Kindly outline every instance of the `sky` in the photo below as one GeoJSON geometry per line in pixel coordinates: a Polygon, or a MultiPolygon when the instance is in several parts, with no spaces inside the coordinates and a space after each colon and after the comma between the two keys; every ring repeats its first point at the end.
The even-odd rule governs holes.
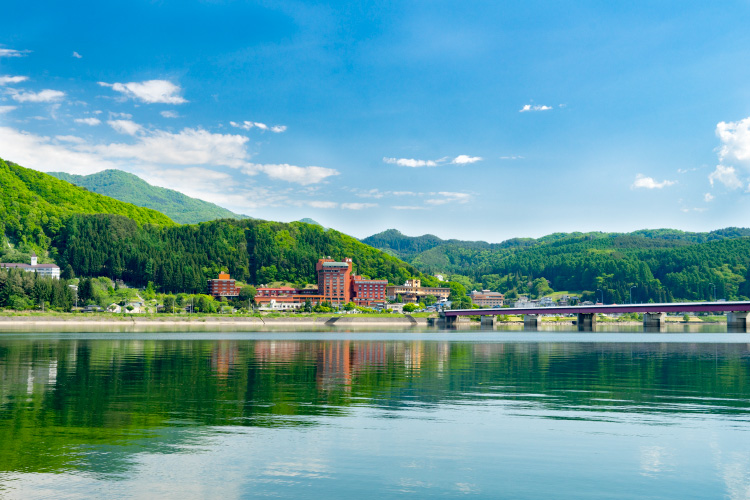
{"type": "Polygon", "coordinates": [[[37,2],[31,14],[27,2],[11,0],[3,3],[3,29],[0,35],[0,158],[37,170],[88,174],[111,168],[126,170],[155,185],[171,188],[257,218],[286,221],[308,218],[360,238],[394,227],[406,234],[496,242],[515,237],[536,237],[555,232],[586,231],[616,232],[665,227],[697,232],[750,223],[750,0],[720,2],[668,1],[603,2],[523,1],[298,2],[188,1],[37,2]]]}

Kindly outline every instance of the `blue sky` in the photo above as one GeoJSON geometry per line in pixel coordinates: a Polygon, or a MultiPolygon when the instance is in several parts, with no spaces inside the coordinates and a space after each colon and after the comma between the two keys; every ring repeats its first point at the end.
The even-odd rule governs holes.
{"type": "Polygon", "coordinates": [[[565,231],[619,231],[663,227],[697,231],[750,223],[750,2],[520,2],[296,2],[166,1],[152,2],[37,2],[32,15],[26,2],[5,2],[0,48],[0,157],[31,168],[85,174],[112,167],[132,172],[154,184],[169,187],[255,217],[284,221],[308,217],[360,238],[393,227],[413,236],[430,232],[442,237],[493,241],[565,231]]]}

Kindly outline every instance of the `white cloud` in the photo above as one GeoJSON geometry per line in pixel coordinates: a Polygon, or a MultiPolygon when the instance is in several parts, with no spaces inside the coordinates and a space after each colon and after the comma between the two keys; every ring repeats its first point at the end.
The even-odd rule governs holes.
{"type": "Polygon", "coordinates": [[[305,204],[313,208],[329,209],[338,207],[338,203],[329,201],[310,201],[305,204]]]}
{"type": "Polygon", "coordinates": [[[453,192],[439,192],[435,193],[429,193],[433,196],[438,196],[438,198],[432,198],[425,200],[425,203],[429,205],[442,205],[455,202],[460,203],[466,203],[471,200],[471,196],[469,193],[453,192]]]}
{"type": "Polygon", "coordinates": [[[211,133],[202,129],[194,129],[186,128],[178,133],[173,133],[161,130],[151,131],[139,135],[135,143],[118,143],[96,146],[93,149],[107,158],[122,158],[137,159],[147,163],[177,165],[220,165],[238,168],[244,166],[248,155],[245,146],[247,138],[237,135],[211,133]]]}
{"type": "Polygon", "coordinates": [[[74,51],[72,54],[72,57],[79,59],[83,58],[82,57],[78,52],[74,51]]]}
{"type": "Polygon", "coordinates": [[[0,85],[3,85],[19,83],[28,80],[28,76],[11,76],[8,75],[4,76],[0,76],[0,85]]]}
{"type": "Polygon", "coordinates": [[[37,103],[48,102],[55,102],[60,100],[65,97],[65,93],[57,90],[46,89],[39,92],[33,92],[13,93],[11,97],[18,102],[33,102],[37,103]]]}
{"type": "Polygon", "coordinates": [[[64,171],[76,174],[88,174],[111,168],[119,168],[116,163],[109,161],[94,153],[76,150],[76,146],[54,144],[49,137],[40,136],[20,131],[7,127],[0,127],[0,150],[4,159],[13,161],[23,166],[43,171],[64,171]]]}
{"type": "Polygon", "coordinates": [[[165,80],[151,80],[141,82],[115,83],[97,82],[102,86],[111,88],[115,91],[123,94],[127,97],[149,103],[182,104],[188,102],[183,97],[179,95],[181,88],[169,81],[165,80]]]}
{"type": "Polygon", "coordinates": [[[267,124],[259,122],[245,121],[240,123],[232,121],[230,121],[230,125],[236,128],[240,128],[245,130],[249,130],[253,128],[257,128],[263,131],[269,131],[276,133],[281,133],[287,130],[287,126],[283,125],[268,126],[267,124]]]}
{"type": "Polygon", "coordinates": [[[720,122],[716,128],[716,134],[719,138],[722,144],[719,150],[719,158],[721,163],[730,162],[739,162],[745,164],[745,166],[750,167],[750,117],[736,122],[720,122]]]}
{"type": "Polygon", "coordinates": [[[160,114],[165,118],[178,118],[179,116],[177,112],[166,110],[168,111],[161,111],[160,114]]]}
{"type": "Polygon", "coordinates": [[[640,173],[636,175],[636,179],[630,189],[661,189],[675,184],[677,181],[666,180],[659,182],[651,177],[647,177],[640,173]]]}
{"type": "Polygon", "coordinates": [[[76,136],[70,135],[57,135],[59,136],[55,136],[55,139],[60,142],[66,142],[78,144],[82,144],[86,142],[85,141],[84,139],[76,136]]]}
{"type": "Polygon", "coordinates": [[[395,164],[399,166],[415,168],[422,167],[433,167],[437,166],[437,162],[430,160],[424,160],[401,158],[392,158],[384,157],[383,160],[386,163],[391,164],[395,164]]]}
{"type": "Polygon", "coordinates": [[[499,158],[502,160],[514,160],[523,159],[526,157],[518,155],[513,155],[511,156],[503,156],[499,158]]]}
{"type": "Polygon", "coordinates": [[[22,57],[29,53],[30,52],[29,50],[25,50],[21,51],[13,49],[6,49],[0,48],[0,57],[22,57]]]}
{"type": "Polygon", "coordinates": [[[703,207],[694,207],[692,208],[684,207],[680,209],[680,210],[685,213],[696,212],[701,213],[706,211],[707,209],[703,207]]]}
{"type": "Polygon", "coordinates": [[[15,106],[0,106],[0,114],[2,114],[7,113],[16,109],[18,108],[15,106]]]}
{"type": "Polygon", "coordinates": [[[717,165],[715,170],[709,176],[709,181],[713,187],[715,181],[724,184],[727,188],[734,189],[742,188],[743,183],[738,177],[736,169],[731,166],[717,165]]]}
{"type": "Polygon", "coordinates": [[[397,210],[426,210],[426,207],[422,206],[393,206],[390,208],[397,210]]]}
{"type": "Polygon", "coordinates": [[[451,161],[452,164],[456,164],[460,165],[471,164],[482,160],[482,157],[473,157],[466,155],[459,155],[451,161]]]}
{"type": "Polygon", "coordinates": [[[76,123],[83,124],[91,126],[96,126],[101,124],[101,120],[98,119],[93,117],[86,117],[88,118],[83,118],[75,119],[74,122],[76,123]]]}
{"type": "Polygon", "coordinates": [[[526,104],[518,111],[521,112],[528,112],[545,111],[554,109],[550,106],[544,105],[536,105],[526,104]]]}
{"type": "Polygon", "coordinates": [[[140,125],[132,121],[128,120],[109,120],[107,123],[117,132],[123,134],[134,136],[138,134],[142,129],[140,125]]]}
{"type": "Polygon", "coordinates": [[[704,197],[704,201],[706,202],[710,202],[714,200],[715,197],[710,193],[705,193],[704,197]]]}
{"type": "Polygon", "coordinates": [[[249,175],[254,175],[258,172],[262,172],[272,178],[304,185],[315,184],[321,182],[329,177],[339,175],[338,170],[315,166],[302,167],[286,164],[255,164],[249,163],[243,167],[242,171],[249,175]]]}
{"type": "Polygon", "coordinates": [[[361,210],[363,209],[377,207],[378,205],[374,203],[342,203],[341,206],[342,209],[357,210],[361,210]]]}
{"type": "Polygon", "coordinates": [[[128,113],[122,112],[110,112],[112,111],[108,112],[109,119],[132,119],[133,115],[128,113]]]}

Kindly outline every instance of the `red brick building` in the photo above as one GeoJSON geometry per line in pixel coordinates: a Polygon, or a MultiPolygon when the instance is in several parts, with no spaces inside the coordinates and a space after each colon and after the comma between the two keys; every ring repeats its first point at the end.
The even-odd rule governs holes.
{"type": "Polygon", "coordinates": [[[325,301],[334,304],[345,304],[351,301],[351,284],[352,258],[346,258],[344,262],[337,262],[330,258],[320,259],[316,265],[316,269],[318,281],[318,294],[323,296],[325,301]]]}
{"type": "Polygon", "coordinates": [[[218,279],[212,279],[208,280],[208,286],[209,294],[216,298],[227,297],[231,298],[238,297],[240,289],[235,284],[235,279],[230,279],[230,275],[225,273],[220,273],[218,279]]]}
{"type": "Polygon", "coordinates": [[[351,297],[353,302],[357,305],[371,307],[377,305],[381,305],[386,303],[386,291],[388,283],[387,280],[375,280],[365,279],[361,276],[354,276],[351,280],[351,297]]]}

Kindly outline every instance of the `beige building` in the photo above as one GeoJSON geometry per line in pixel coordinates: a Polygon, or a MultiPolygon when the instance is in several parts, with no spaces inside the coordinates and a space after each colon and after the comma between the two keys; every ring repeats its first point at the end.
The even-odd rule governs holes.
{"type": "Polygon", "coordinates": [[[483,290],[479,292],[475,290],[471,292],[471,299],[473,304],[483,307],[502,307],[504,304],[504,295],[501,293],[488,290],[483,290]]]}
{"type": "Polygon", "coordinates": [[[389,300],[393,300],[400,295],[403,301],[412,303],[417,302],[422,298],[429,295],[435,296],[439,301],[447,299],[450,294],[450,288],[434,287],[421,287],[421,280],[415,279],[407,280],[405,284],[400,286],[388,286],[386,293],[389,300]]]}

